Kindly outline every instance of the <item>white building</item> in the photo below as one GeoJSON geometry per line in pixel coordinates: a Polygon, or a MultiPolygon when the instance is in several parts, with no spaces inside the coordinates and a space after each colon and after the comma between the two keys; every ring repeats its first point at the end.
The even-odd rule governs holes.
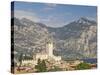
{"type": "Polygon", "coordinates": [[[43,60],[48,59],[48,55],[47,54],[43,54],[39,53],[37,54],[36,55],[36,60],[39,59],[43,60]]]}
{"type": "Polygon", "coordinates": [[[39,59],[43,60],[48,59],[48,60],[52,59],[56,61],[60,61],[61,59],[61,57],[59,56],[54,56],[53,54],[54,46],[53,48],[53,43],[50,39],[46,44],[46,53],[44,52],[38,53],[35,55],[35,59],[38,60],[39,59]]]}
{"type": "Polygon", "coordinates": [[[61,60],[61,56],[53,56],[53,59],[56,61],[60,61],[61,60]]]}
{"type": "Polygon", "coordinates": [[[60,61],[61,60],[61,56],[55,56],[53,55],[53,42],[49,40],[46,44],[46,52],[37,53],[36,55],[33,55],[33,60],[23,60],[22,63],[24,65],[24,64],[27,64],[30,63],[30,64],[33,64],[36,65],[37,64],[38,59],[44,60],[47,59],[47,60],[52,60],[52,59],[56,61],[60,61]],[[47,52],[47,53],[46,52],[47,52]]]}
{"type": "Polygon", "coordinates": [[[49,57],[52,57],[53,55],[53,43],[54,42],[48,41],[46,45],[46,50],[49,57]]]}

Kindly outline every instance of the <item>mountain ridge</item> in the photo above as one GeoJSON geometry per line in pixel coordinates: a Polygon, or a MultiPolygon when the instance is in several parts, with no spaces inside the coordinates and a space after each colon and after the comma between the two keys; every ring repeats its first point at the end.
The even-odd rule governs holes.
{"type": "Polygon", "coordinates": [[[16,18],[12,18],[14,19],[14,32],[15,50],[17,53],[21,53],[22,52],[27,55],[30,55],[31,58],[32,54],[32,53],[36,52],[34,53],[40,52],[44,50],[45,50],[45,40],[50,39],[52,39],[54,42],[54,54],[59,55],[60,55],[65,58],[66,56],[66,59],[70,57],[72,57],[69,59],[74,58],[82,58],[87,57],[85,58],[98,57],[96,56],[97,54],[97,23],[94,21],[89,20],[85,18],[80,18],[79,20],[75,21],[72,22],[68,24],[63,26],[64,27],[56,27],[58,28],[49,27],[42,23],[39,23],[31,21],[28,19],[24,19],[26,18],[19,20],[21,19],[16,18]],[[60,53],[62,54],[59,54],[59,52],[60,50],[61,51],[60,53]],[[75,56],[78,54],[79,54],[79,56],[75,56]],[[75,53],[74,55],[72,54],[75,53]],[[87,22],[84,22],[85,21],[87,22]],[[69,53],[71,54],[68,54],[69,53]]]}

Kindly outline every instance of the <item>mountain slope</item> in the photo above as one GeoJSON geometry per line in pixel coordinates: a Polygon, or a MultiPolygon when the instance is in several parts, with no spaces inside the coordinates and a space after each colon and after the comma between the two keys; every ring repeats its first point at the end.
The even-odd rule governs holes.
{"type": "Polygon", "coordinates": [[[82,18],[78,19],[80,20],[74,21],[62,27],[55,28],[49,27],[48,28],[45,24],[39,23],[38,23],[31,21],[28,19],[24,18],[22,19],[14,18],[14,44],[16,58],[20,53],[26,54],[24,55],[27,56],[32,57],[33,55],[34,54],[38,52],[45,52],[46,48],[45,47],[46,42],[48,39],[52,39],[54,43],[54,54],[57,55],[61,55],[62,57],[67,59],[68,58],[72,59],[73,58],[92,58],[97,57],[97,23],[94,21],[90,20],[86,18],[82,18]]]}

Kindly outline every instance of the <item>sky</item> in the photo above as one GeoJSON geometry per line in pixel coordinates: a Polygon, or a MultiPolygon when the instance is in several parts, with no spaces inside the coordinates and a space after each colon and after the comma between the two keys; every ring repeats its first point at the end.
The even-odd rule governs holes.
{"type": "Polygon", "coordinates": [[[26,18],[31,20],[35,22],[39,22],[51,27],[61,27],[73,21],[77,20],[82,17],[85,17],[92,20],[96,20],[97,18],[97,7],[95,6],[84,6],[76,5],[60,4],[46,3],[42,3],[26,2],[14,2],[14,17],[19,18],[19,19],[26,18]]]}

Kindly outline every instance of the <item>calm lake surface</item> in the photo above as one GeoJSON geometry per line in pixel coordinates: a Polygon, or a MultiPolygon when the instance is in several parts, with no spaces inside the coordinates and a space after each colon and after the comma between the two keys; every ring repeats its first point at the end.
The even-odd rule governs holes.
{"type": "Polygon", "coordinates": [[[96,64],[97,64],[97,58],[91,58],[87,59],[80,59],[87,63],[96,64]]]}

